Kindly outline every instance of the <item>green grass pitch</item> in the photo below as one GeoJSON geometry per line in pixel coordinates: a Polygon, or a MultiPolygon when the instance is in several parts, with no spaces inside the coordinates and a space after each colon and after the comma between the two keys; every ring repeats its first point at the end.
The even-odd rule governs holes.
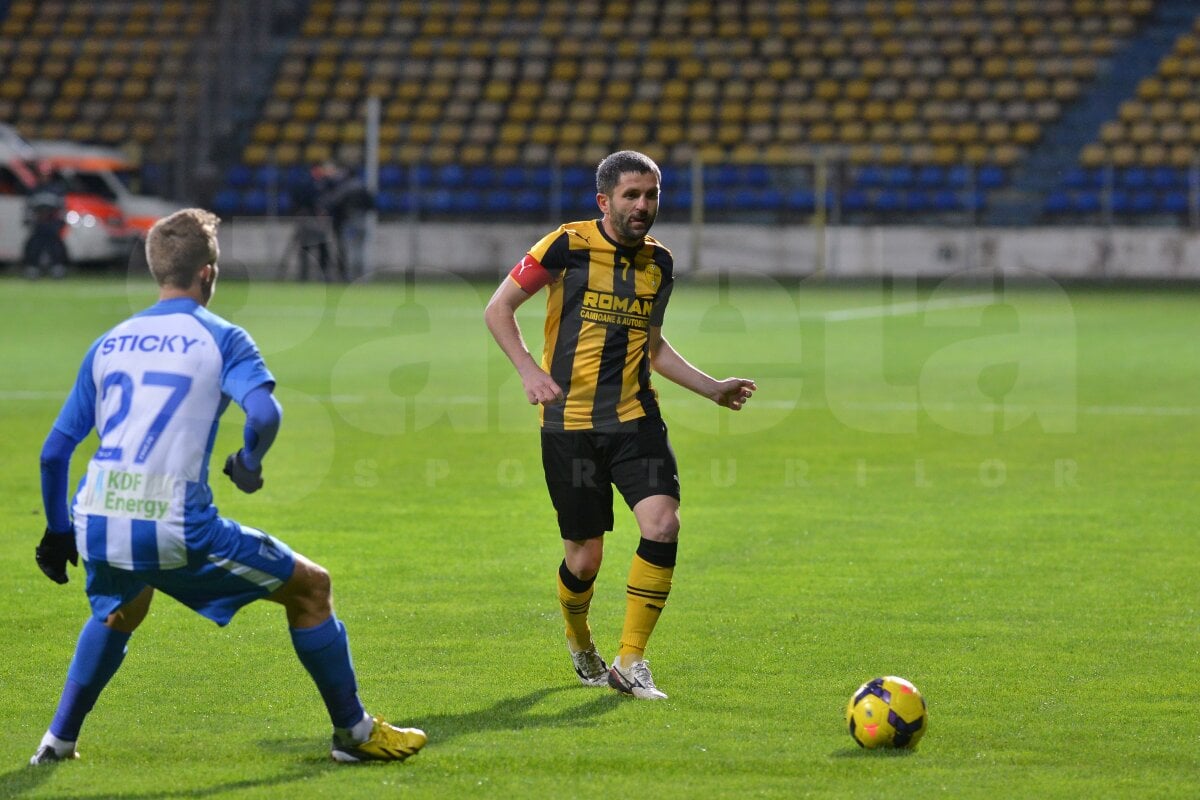
{"type": "MultiPolygon", "coordinates": [[[[648,704],[577,685],[566,657],[553,583],[561,550],[541,475],[535,413],[480,318],[492,286],[452,280],[350,287],[224,282],[212,308],[251,330],[276,375],[286,416],[259,495],[239,495],[219,473],[213,483],[221,513],[272,532],[332,571],[336,608],[348,627],[364,700],[373,713],[427,729],[431,744],[407,764],[341,768],[328,760],[325,710],[290,648],[281,608],[256,603],[221,630],[161,595],[83,731],[80,762],[36,770],[24,766],[53,712],[86,605],[78,569],[64,588],[42,578],[31,557],[42,528],[37,454],[88,345],[100,332],[155,298],[149,279],[0,284],[0,492],[4,535],[0,555],[0,615],[8,632],[0,670],[0,796],[37,798],[578,797],[1195,797],[1200,741],[1193,716],[1200,630],[1196,488],[1200,295],[1193,291],[958,285],[936,287],[677,283],[664,333],[685,356],[711,373],[757,378],[761,391],[735,416],[660,380],[658,386],[682,472],[683,526],[674,590],[647,654],[669,701],[648,704]],[[845,700],[863,680],[886,673],[910,678],[928,698],[932,726],[915,753],[860,752],[842,726],[845,700]]],[[[592,627],[606,657],[616,649],[636,528],[621,506],[593,603],[592,627]]],[[[237,446],[243,417],[235,407],[226,416],[213,463],[237,446]]],[[[540,350],[541,298],[520,312],[530,346],[540,350]]],[[[93,446],[76,453],[74,481],[93,446]]]]}

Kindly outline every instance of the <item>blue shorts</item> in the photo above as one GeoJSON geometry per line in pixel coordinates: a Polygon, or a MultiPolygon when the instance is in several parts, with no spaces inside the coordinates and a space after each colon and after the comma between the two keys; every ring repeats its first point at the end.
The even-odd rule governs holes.
{"type": "Polygon", "coordinates": [[[114,567],[105,562],[85,561],[87,594],[94,618],[102,622],[119,608],[134,599],[148,586],[169,595],[219,625],[226,625],[240,608],[277,590],[291,577],[295,564],[293,552],[286,544],[261,531],[218,516],[197,535],[188,531],[188,564],[181,568],[129,570],[114,567]]]}

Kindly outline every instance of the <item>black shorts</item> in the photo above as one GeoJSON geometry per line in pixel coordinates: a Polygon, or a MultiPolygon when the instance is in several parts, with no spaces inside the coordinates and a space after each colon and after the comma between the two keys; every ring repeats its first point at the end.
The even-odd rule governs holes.
{"type": "Polygon", "coordinates": [[[643,499],[657,495],[667,495],[679,500],[680,490],[676,460],[668,440],[666,427],[662,419],[640,419],[627,431],[611,432],[583,431],[542,431],[542,458],[548,490],[556,511],[562,539],[578,540],[593,538],[613,529],[613,500],[612,485],[616,485],[630,509],[643,499]]]}

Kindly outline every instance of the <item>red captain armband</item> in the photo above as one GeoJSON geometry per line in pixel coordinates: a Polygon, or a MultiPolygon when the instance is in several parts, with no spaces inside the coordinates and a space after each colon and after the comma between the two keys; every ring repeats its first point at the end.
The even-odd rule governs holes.
{"type": "Polygon", "coordinates": [[[526,254],[522,260],[516,264],[508,275],[515,282],[526,292],[532,295],[545,286],[553,282],[554,276],[535,258],[530,254],[526,254]]]}

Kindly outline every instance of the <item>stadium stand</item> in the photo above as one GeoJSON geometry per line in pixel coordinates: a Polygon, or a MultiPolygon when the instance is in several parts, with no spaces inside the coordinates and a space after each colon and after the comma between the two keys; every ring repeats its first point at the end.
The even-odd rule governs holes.
{"type": "MultiPolygon", "coordinates": [[[[637,146],[658,159],[671,175],[665,208],[682,215],[697,192],[709,212],[765,220],[793,219],[822,211],[861,221],[968,218],[1004,223],[1006,205],[1020,204],[1051,220],[1115,209],[1119,214],[1176,213],[1192,179],[1200,127],[1196,8],[1179,0],[823,0],[803,3],[711,3],[675,0],[640,7],[624,0],[310,0],[276,3],[269,40],[235,71],[256,76],[234,109],[216,109],[225,127],[208,151],[221,170],[212,203],[225,214],[287,213],[287,187],[324,160],[363,164],[367,97],[381,101],[379,211],[457,217],[504,212],[539,216],[593,208],[590,166],[616,147],[637,146]],[[1155,57],[1131,96],[1114,100],[1111,112],[1094,98],[1129,75],[1127,56],[1138,47],[1155,57]],[[692,159],[705,163],[703,186],[690,185],[692,159]]],[[[140,148],[150,161],[169,159],[153,148],[181,134],[179,108],[204,90],[191,85],[203,40],[232,27],[223,4],[110,0],[91,4],[13,0],[0,24],[0,118],[13,120],[28,138],[73,138],[140,148]]]]}
{"type": "Polygon", "coordinates": [[[1044,211],[1048,218],[1089,219],[1097,215],[1130,219],[1179,218],[1197,206],[1195,198],[1200,195],[1200,16],[1189,10],[1190,26],[1176,37],[1170,50],[1158,60],[1151,74],[1138,78],[1132,96],[1122,99],[1115,117],[1103,123],[1096,137],[1081,149],[1077,164],[1066,171],[1058,185],[1046,196],[1044,211]]]}
{"type": "Polygon", "coordinates": [[[145,150],[176,133],[175,98],[188,87],[188,65],[195,60],[198,38],[209,27],[212,3],[189,4],[178,0],[165,1],[72,3],[59,1],[12,0],[0,30],[0,119],[13,121],[28,139],[70,139],[145,150]]]}

